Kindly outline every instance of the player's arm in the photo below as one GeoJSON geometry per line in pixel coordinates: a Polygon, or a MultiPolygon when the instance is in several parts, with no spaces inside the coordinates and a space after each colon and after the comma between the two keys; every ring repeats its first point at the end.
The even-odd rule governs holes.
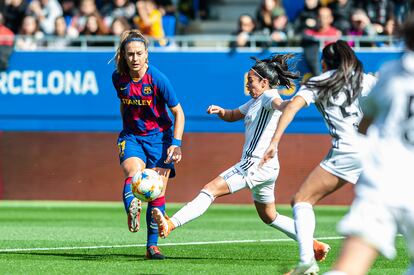
{"type": "Polygon", "coordinates": [[[284,100],[278,97],[276,97],[276,98],[272,100],[272,105],[271,103],[272,109],[281,111],[282,112],[283,112],[285,108],[290,101],[288,100],[284,100]]]}
{"type": "Polygon", "coordinates": [[[122,103],[120,103],[120,111],[121,117],[123,117],[124,111],[124,104],[122,103]]]}
{"type": "Polygon", "coordinates": [[[366,136],[367,130],[374,120],[373,118],[368,116],[364,115],[358,127],[358,132],[366,136]]]}
{"type": "Polygon", "coordinates": [[[169,107],[169,108],[171,112],[174,117],[174,125],[173,140],[171,145],[167,150],[167,158],[164,162],[168,163],[172,161],[176,163],[180,162],[180,161],[182,157],[181,146],[181,142],[184,130],[185,121],[185,117],[184,112],[180,104],[177,104],[177,105],[173,107],[169,107]]]}
{"type": "Polygon", "coordinates": [[[169,108],[174,117],[174,138],[178,140],[182,140],[183,132],[184,132],[185,118],[184,112],[180,104],[175,105],[177,106],[171,107],[169,108]]]}
{"type": "Polygon", "coordinates": [[[229,122],[234,122],[240,120],[244,118],[244,116],[240,111],[239,109],[225,109],[219,106],[214,105],[210,105],[207,110],[207,113],[210,114],[216,114],[223,120],[229,122]]]}
{"type": "Polygon", "coordinates": [[[278,144],[283,134],[288,126],[294,118],[297,112],[302,108],[307,105],[303,97],[299,96],[295,96],[292,100],[287,103],[280,118],[275,132],[272,138],[271,142],[269,146],[265,152],[259,165],[261,166],[270,159],[274,157],[277,151],[278,144]]]}

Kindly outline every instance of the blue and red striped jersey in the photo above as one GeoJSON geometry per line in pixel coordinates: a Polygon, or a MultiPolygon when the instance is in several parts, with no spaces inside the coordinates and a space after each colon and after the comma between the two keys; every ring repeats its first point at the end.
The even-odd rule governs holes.
{"type": "Polygon", "coordinates": [[[172,127],[172,121],[168,114],[167,106],[172,108],[180,103],[170,82],[165,75],[153,66],[149,66],[147,71],[141,80],[134,82],[130,75],[121,75],[115,71],[112,75],[113,84],[117,92],[118,97],[123,105],[123,131],[140,135],[149,135],[164,131],[172,127]]]}

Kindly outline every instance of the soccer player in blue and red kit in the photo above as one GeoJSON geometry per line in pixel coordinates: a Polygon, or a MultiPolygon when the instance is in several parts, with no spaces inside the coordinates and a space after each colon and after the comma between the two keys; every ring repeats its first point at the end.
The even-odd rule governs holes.
{"type": "Polygon", "coordinates": [[[165,213],[165,194],[168,178],[175,176],[174,163],[178,163],[181,159],[181,141],[183,133],[185,120],[184,113],[171,84],[164,74],[148,63],[148,40],[137,30],[127,30],[120,36],[120,44],[115,55],[116,69],[112,76],[113,83],[120,101],[120,107],[123,124],[123,129],[119,135],[118,141],[119,157],[122,169],[126,178],[123,191],[123,200],[128,219],[128,225],[130,232],[137,232],[139,228],[139,221],[141,209],[141,201],[133,196],[131,187],[132,177],[146,168],[154,169],[162,176],[164,183],[163,191],[158,198],[148,203],[146,215],[147,221],[147,249],[146,258],[151,259],[164,259],[165,257],[159,250],[157,245],[158,239],[158,228],[151,215],[151,211],[156,207],[165,213]],[[168,108],[174,117],[174,124],[168,114],[168,108]]]}

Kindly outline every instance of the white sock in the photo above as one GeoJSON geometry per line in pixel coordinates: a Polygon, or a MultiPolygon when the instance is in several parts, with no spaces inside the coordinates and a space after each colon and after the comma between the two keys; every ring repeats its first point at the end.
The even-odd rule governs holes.
{"type": "Polygon", "coordinates": [[[183,207],[176,213],[170,218],[173,224],[177,227],[181,226],[188,222],[197,218],[203,214],[209,207],[215,199],[211,193],[206,190],[202,189],[197,197],[183,207]]]}
{"type": "Polygon", "coordinates": [[[314,259],[313,242],[313,237],[315,229],[315,217],[312,205],[306,202],[296,203],[293,207],[293,214],[295,223],[295,227],[297,236],[297,240],[299,244],[300,258],[301,263],[308,263],[314,259]]]}
{"type": "Polygon", "coordinates": [[[294,220],[291,218],[277,213],[277,215],[274,221],[268,225],[284,233],[289,237],[295,240],[297,240],[296,235],[294,220]]]}

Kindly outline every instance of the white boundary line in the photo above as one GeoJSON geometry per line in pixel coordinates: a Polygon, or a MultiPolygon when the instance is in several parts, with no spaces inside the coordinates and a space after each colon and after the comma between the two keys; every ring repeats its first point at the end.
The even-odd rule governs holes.
{"type": "MultiPolygon", "coordinates": [[[[42,251],[68,250],[93,249],[100,249],[117,248],[140,247],[145,247],[147,244],[134,244],[130,245],[126,244],[124,245],[113,245],[91,246],[67,247],[54,247],[46,248],[42,247],[34,248],[10,248],[0,249],[0,253],[15,252],[42,251]]],[[[275,242],[289,242],[295,240],[289,239],[264,239],[262,240],[233,240],[215,241],[193,242],[173,243],[169,243],[159,244],[159,246],[174,246],[197,245],[222,244],[243,243],[252,243],[275,242]]],[[[316,238],[319,240],[339,240],[345,238],[341,236],[334,236],[332,237],[326,237],[316,238]]]]}

